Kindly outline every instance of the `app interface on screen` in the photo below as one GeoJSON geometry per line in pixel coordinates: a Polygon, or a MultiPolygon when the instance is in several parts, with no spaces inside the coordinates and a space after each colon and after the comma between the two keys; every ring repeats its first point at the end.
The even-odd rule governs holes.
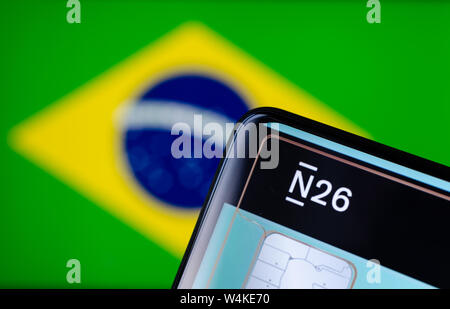
{"type": "Polygon", "coordinates": [[[253,288],[260,289],[297,288],[327,289],[374,288],[434,288],[432,284],[425,282],[420,274],[440,267],[439,260],[432,257],[446,244],[431,241],[434,235],[442,232],[441,221],[436,222],[436,230],[411,228],[411,226],[432,218],[423,209],[424,205],[449,208],[449,182],[370,155],[297,129],[276,123],[280,135],[272,137],[279,139],[279,165],[274,169],[259,169],[256,160],[237,206],[224,202],[193,283],[193,288],[253,288]],[[404,213],[408,211],[408,220],[403,220],[404,213]]]}

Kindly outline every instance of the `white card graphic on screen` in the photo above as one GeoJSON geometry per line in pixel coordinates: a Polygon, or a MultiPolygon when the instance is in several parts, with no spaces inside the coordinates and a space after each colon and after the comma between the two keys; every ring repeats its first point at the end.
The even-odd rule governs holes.
{"type": "Polygon", "coordinates": [[[265,238],[257,257],[253,265],[245,287],[251,289],[274,288],[303,288],[310,289],[314,288],[345,289],[352,287],[356,274],[353,264],[345,260],[278,233],[272,233],[265,238]]]}

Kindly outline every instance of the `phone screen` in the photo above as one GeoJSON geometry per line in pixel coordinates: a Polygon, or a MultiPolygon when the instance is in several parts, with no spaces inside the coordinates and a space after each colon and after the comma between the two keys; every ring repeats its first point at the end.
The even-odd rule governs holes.
{"type": "Polygon", "coordinates": [[[303,129],[270,119],[262,124],[270,131],[259,144],[259,148],[277,146],[277,163],[275,168],[260,168],[266,160],[260,150],[253,159],[229,159],[225,158],[187,259],[178,287],[187,288],[249,288],[264,289],[293,288],[343,289],[356,288],[424,288],[449,287],[450,275],[447,264],[450,259],[448,244],[448,221],[450,217],[450,183],[444,179],[387,159],[346,145],[343,138],[333,138],[333,134],[316,133],[311,128],[303,129]]]}

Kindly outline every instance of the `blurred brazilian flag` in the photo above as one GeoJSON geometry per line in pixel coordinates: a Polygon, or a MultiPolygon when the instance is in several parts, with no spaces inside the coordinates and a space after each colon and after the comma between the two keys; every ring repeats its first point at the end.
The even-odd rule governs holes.
{"type": "Polygon", "coordinates": [[[381,1],[381,24],[368,24],[366,1],[148,1],[107,1],[81,0],[81,24],[68,24],[66,1],[3,1],[0,6],[1,42],[1,142],[0,287],[121,287],[125,288],[170,287],[217,163],[213,160],[175,160],[169,156],[171,119],[184,119],[199,111],[218,121],[235,121],[248,109],[259,106],[275,106],[370,137],[380,142],[449,166],[450,99],[450,3],[442,1],[381,1]],[[66,261],[77,258],[81,264],[81,285],[71,285],[66,282],[66,261]]]}

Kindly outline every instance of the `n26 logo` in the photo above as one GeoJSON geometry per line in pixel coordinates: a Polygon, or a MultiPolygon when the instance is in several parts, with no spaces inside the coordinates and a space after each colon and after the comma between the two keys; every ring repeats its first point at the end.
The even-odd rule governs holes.
{"type": "MultiPolygon", "coordinates": [[[[303,176],[302,171],[297,169],[289,187],[289,193],[291,196],[286,196],[285,200],[299,206],[304,206],[304,202],[300,200],[308,199],[311,188],[313,185],[315,177],[314,175],[310,175],[306,182],[303,176]],[[291,195],[295,194],[295,198],[291,195]],[[300,195],[297,197],[297,192],[300,195]]],[[[341,187],[334,191],[331,201],[331,205],[333,209],[339,212],[343,212],[347,210],[350,204],[350,199],[352,196],[352,192],[349,188],[341,187]]],[[[333,192],[333,186],[331,182],[322,178],[314,184],[317,189],[323,190],[319,193],[310,197],[311,201],[320,205],[326,206],[328,202],[323,199],[333,192]]],[[[316,173],[318,169],[317,167],[303,162],[299,162],[299,166],[316,173]]]]}

